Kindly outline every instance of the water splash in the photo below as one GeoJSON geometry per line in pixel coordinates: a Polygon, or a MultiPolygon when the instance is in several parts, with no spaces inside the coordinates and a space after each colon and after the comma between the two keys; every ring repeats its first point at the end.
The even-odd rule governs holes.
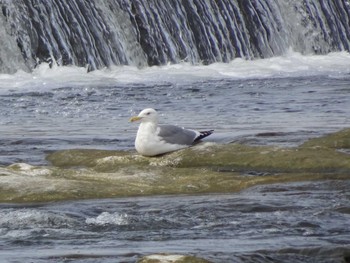
{"type": "Polygon", "coordinates": [[[91,225],[101,226],[112,225],[119,225],[117,226],[124,225],[128,225],[129,221],[128,216],[127,214],[111,213],[107,212],[103,212],[96,217],[91,217],[86,219],[86,224],[91,225]]]}
{"type": "Polygon", "coordinates": [[[272,77],[304,77],[322,75],[326,75],[336,77],[340,77],[350,73],[350,54],[347,52],[339,52],[316,56],[312,55],[303,55],[290,49],[285,55],[266,59],[250,60],[246,60],[238,58],[228,63],[216,63],[206,66],[199,65],[195,66],[188,63],[171,64],[159,67],[157,66],[139,69],[133,66],[116,66],[87,73],[86,68],[74,66],[58,67],[57,66],[50,68],[49,64],[43,63],[39,66],[31,73],[20,71],[14,74],[0,74],[0,92],[17,91],[49,91],[55,89],[66,87],[100,87],[102,82],[105,87],[114,86],[120,84],[158,84],[187,83],[198,81],[217,79],[264,79],[272,77]]]}

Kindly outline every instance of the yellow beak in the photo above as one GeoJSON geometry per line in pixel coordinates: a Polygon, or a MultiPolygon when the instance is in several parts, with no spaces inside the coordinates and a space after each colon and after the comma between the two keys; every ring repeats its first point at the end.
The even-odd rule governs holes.
{"type": "Polygon", "coordinates": [[[142,118],[138,116],[134,116],[130,118],[129,121],[132,122],[138,121],[142,119],[142,118]]]}

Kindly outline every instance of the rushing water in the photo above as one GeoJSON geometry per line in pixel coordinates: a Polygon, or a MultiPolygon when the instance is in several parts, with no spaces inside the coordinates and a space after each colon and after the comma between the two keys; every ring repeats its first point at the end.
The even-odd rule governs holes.
{"type": "Polygon", "coordinates": [[[142,255],[163,252],[196,255],[217,262],[341,262],[350,252],[348,242],[350,234],[349,182],[326,181],[313,183],[279,184],[256,187],[240,193],[231,195],[159,197],[109,200],[98,200],[38,205],[2,205],[0,210],[1,256],[3,262],[134,262],[142,255]]]}
{"type": "MultiPolygon", "coordinates": [[[[234,141],[257,145],[297,146],[308,139],[347,128],[350,122],[350,57],[348,53],[334,53],[324,56],[304,56],[291,52],[287,56],[253,61],[235,60],[228,64],[215,64],[208,66],[194,66],[183,64],[137,69],[133,67],[120,67],[87,73],[83,68],[69,67],[47,68],[44,64],[32,73],[18,72],[12,75],[0,74],[0,143],[1,151],[0,162],[4,172],[10,164],[21,162],[42,167],[50,164],[44,159],[47,154],[57,150],[81,148],[118,150],[133,154],[133,142],[137,127],[128,122],[129,117],[145,107],[154,107],[159,110],[163,123],[172,123],[195,129],[215,129],[215,133],[207,139],[219,145],[234,141]]],[[[349,180],[323,180],[325,181],[270,184],[252,187],[238,193],[191,196],[159,196],[136,198],[75,201],[58,203],[2,204],[0,208],[0,259],[5,262],[134,262],[143,255],[160,252],[165,252],[196,255],[215,262],[342,262],[350,254],[349,180]]],[[[33,174],[23,169],[21,178],[28,184],[36,182],[33,174]]],[[[3,183],[8,176],[5,172],[1,177],[3,183]]],[[[50,189],[50,185],[40,184],[40,186],[50,189]]],[[[249,174],[245,176],[259,176],[259,174],[249,174]]]]}
{"type": "Polygon", "coordinates": [[[151,66],[184,61],[195,64],[222,62],[228,62],[235,58],[265,58],[282,55],[290,48],[304,54],[327,54],[331,51],[350,51],[350,5],[349,0],[320,1],[316,0],[289,1],[285,0],[258,0],[254,1],[230,0],[194,0],[150,1],[128,0],[101,0],[92,2],[81,0],[63,0],[58,2],[54,0],[38,1],[16,0],[0,0],[0,35],[2,40],[0,50],[0,72],[14,72],[19,69],[30,71],[42,62],[61,65],[86,66],[91,69],[100,69],[106,66],[117,65],[151,66]]]}

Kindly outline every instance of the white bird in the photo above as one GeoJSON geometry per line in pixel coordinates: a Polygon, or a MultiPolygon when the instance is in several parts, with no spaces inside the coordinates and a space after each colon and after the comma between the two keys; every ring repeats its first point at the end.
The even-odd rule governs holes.
{"type": "Polygon", "coordinates": [[[213,130],[205,131],[201,132],[187,129],[172,125],[158,125],[158,115],[157,111],[151,108],[148,108],[141,111],[138,116],[135,116],[130,119],[130,122],[141,121],[138,130],[135,141],[135,147],[138,153],[145,156],[155,156],[189,147],[197,142],[213,133],[213,130]]]}

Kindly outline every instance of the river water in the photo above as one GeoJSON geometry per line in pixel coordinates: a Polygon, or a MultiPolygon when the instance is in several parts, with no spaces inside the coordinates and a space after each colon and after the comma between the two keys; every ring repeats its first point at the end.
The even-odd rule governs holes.
{"type": "Polygon", "coordinates": [[[335,53],[325,56],[302,56],[297,53],[290,52],[287,56],[262,60],[248,61],[237,59],[228,64],[215,64],[207,66],[175,65],[160,67],[151,67],[140,70],[133,67],[120,67],[87,73],[84,68],[62,67],[50,69],[45,64],[32,73],[19,72],[13,75],[0,75],[1,116],[0,141],[2,148],[1,164],[10,164],[16,162],[24,162],[34,164],[43,164],[46,151],[80,147],[129,150],[133,148],[133,141],[138,126],[128,123],[128,119],[146,107],[153,107],[159,110],[162,123],[176,124],[193,129],[214,129],[215,133],[211,139],[215,141],[226,142],[243,138],[249,140],[260,140],[257,134],[268,132],[284,133],[289,138],[264,138],[264,143],[270,140],[280,140],[281,144],[295,145],[308,138],[335,131],[348,126],[350,117],[349,76],[350,57],[348,53],[335,53]]]}
{"type": "Polygon", "coordinates": [[[0,214],[1,240],[1,253],[3,262],[134,262],[142,255],[161,252],[193,254],[217,262],[341,262],[344,253],[350,253],[348,242],[350,234],[349,181],[345,182],[328,181],[312,183],[278,184],[253,188],[238,194],[223,195],[162,197],[96,200],[24,206],[2,205],[0,214]]]}
{"type": "MultiPolygon", "coordinates": [[[[169,123],[195,129],[214,129],[215,133],[206,140],[219,145],[234,142],[256,145],[275,145],[279,147],[294,147],[309,139],[350,127],[350,57],[349,53],[334,53],[324,56],[304,56],[290,51],[286,56],[252,61],[237,59],[230,63],[201,66],[182,64],[140,69],[132,67],[118,67],[86,73],[86,69],[74,67],[49,68],[44,64],[31,73],[20,72],[10,75],[0,74],[0,148],[0,163],[3,170],[13,163],[24,163],[41,167],[51,167],[45,157],[50,153],[60,150],[79,148],[113,150],[134,154],[133,141],[138,127],[128,122],[128,118],[146,107],[153,107],[159,110],[162,123],[169,123]]],[[[188,254],[199,256],[215,262],[340,262],[350,254],[350,230],[349,180],[325,180],[308,182],[266,184],[227,194],[158,196],[41,203],[1,204],[0,209],[0,258],[5,262],[133,262],[143,255],[160,252],[188,254]]]]}

